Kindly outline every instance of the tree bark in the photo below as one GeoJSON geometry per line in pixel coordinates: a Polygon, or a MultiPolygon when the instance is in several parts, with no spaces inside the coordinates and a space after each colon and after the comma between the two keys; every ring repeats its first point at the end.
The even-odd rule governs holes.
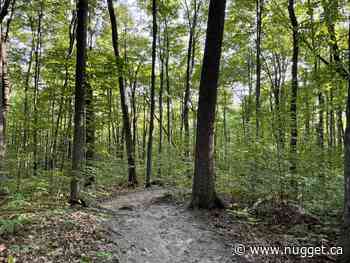
{"type": "MultiPolygon", "coordinates": [[[[86,96],[85,100],[86,106],[86,157],[87,161],[93,161],[95,156],[95,137],[96,131],[95,118],[94,95],[93,88],[89,80],[87,80],[86,83],[86,96]]],[[[89,39],[89,51],[91,52],[93,48],[93,30],[91,27],[91,23],[92,15],[90,11],[88,17],[89,23],[88,29],[89,39]]],[[[92,178],[91,176],[89,180],[92,178]]]]}
{"type": "Polygon", "coordinates": [[[319,120],[317,129],[318,131],[318,144],[321,149],[325,148],[324,147],[324,98],[322,92],[319,92],[318,97],[319,116],[319,120]]]}
{"type": "MultiPolygon", "coordinates": [[[[10,18],[7,23],[6,32],[1,31],[0,38],[0,97],[0,169],[2,169],[4,164],[3,163],[5,157],[6,149],[6,116],[9,109],[9,103],[8,103],[10,92],[10,86],[8,72],[8,60],[7,49],[8,35],[9,27],[11,22],[14,9],[14,1],[12,7],[12,13],[10,18]]],[[[10,7],[11,0],[6,0],[3,5],[0,11],[0,21],[1,27],[3,21],[5,17],[8,13],[9,5],[10,7]]]]}
{"type": "Polygon", "coordinates": [[[172,134],[171,121],[172,123],[171,114],[171,99],[170,86],[169,67],[170,50],[169,35],[167,21],[165,18],[165,29],[166,45],[165,64],[165,73],[166,81],[167,101],[167,127],[168,139],[168,143],[170,146],[172,139],[172,134]]]}
{"type": "Polygon", "coordinates": [[[6,146],[6,114],[8,110],[9,106],[8,102],[10,89],[9,84],[8,74],[7,67],[7,44],[5,41],[5,37],[6,36],[2,35],[0,41],[0,79],[1,83],[0,92],[1,93],[0,100],[1,98],[0,105],[0,159],[1,163],[5,158],[6,146]]]}
{"type": "Polygon", "coordinates": [[[257,139],[259,138],[260,134],[260,115],[261,117],[260,111],[260,107],[261,101],[260,103],[261,83],[261,43],[262,23],[262,19],[263,1],[265,0],[256,0],[256,7],[257,29],[256,50],[257,48],[256,59],[256,135],[257,139]]]}
{"type": "MultiPolygon", "coordinates": [[[[347,103],[346,106],[346,126],[344,140],[344,201],[343,224],[339,242],[343,249],[343,254],[339,256],[338,261],[336,262],[342,263],[346,263],[350,262],[350,76],[348,79],[347,103]]],[[[350,50],[350,18],[349,16],[348,43],[348,47],[350,50]]],[[[350,53],[348,53],[348,69],[350,73],[350,53]]]]}
{"type": "MultiPolygon", "coordinates": [[[[163,124],[163,101],[164,81],[164,49],[159,52],[160,70],[160,74],[159,79],[160,83],[159,98],[158,96],[159,102],[159,131],[158,152],[158,177],[162,176],[161,175],[162,169],[162,164],[163,136],[163,128],[162,130],[163,124]]],[[[159,44],[161,47],[161,41],[159,35],[159,44]]]]}
{"type": "Polygon", "coordinates": [[[156,55],[156,51],[157,31],[157,2],[156,0],[152,0],[152,6],[153,26],[153,30],[152,53],[152,62],[151,85],[151,92],[150,96],[151,100],[150,110],[150,114],[149,133],[147,151],[147,165],[145,185],[146,188],[151,186],[151,181],[150,183],[152,171],[152,160],[153,138],[154,121],[155,105],[155,71],[156,55]]]}
{"type": "Polygon", "coordinates": [[[43,7],[42,1],[40,5],[40,10],[38,16],[38,23],[36,41],[37,41],[36,45],[35,54],[35,64],[34,83],[33,110],[33,114],[34,118],[33,123],[33,175],[36,176],[37,174],[39,160],[38,159],[38,111],[39,89],[39,85],[41,70],[41,61],[42,29],[43,7]]]}
{"type": "Polygon", "coordinates": [[[77,22],[76,43],[77,47],[76,70],[75,97],[74,127],[72,163],[72,171],[70,199],[70,203],[75,205],[79,200],[79,185],[78,187],[79,177],[83,167],[85,143],[84,132],[84,115],[85,105],[86,83],[86,57],[87,35],[87,26],[88,4],[88,0],[78,0],[77,5],[77,22]]]}
{"type": "Polygon", "coordinates": [[[134,153],[130,122],[129,118],[128,109],[126,102],[124,83],[123,69],[122,62],[119,51],[118,34],[117,23],[112,0],[107,0],[112,29],[112,42],[115,56],[118,70],[118,77],[120,97],[122,111],[123,123],[124,134],[125,136],[126,148],[128,163],[128,180],[129,186],[133,186],[137,185],[137,181],[136,172],[135,162],[133,154],[134,153]]]}
{"type": "Polygon", "coordinates": [[[298,85],[298,67],[299,45],[299,27],[297,19],[294,8],[294,0],[289,0],[288,8],[290,20],[292,25],[293,37],[293,44],[292,67],[292,81],[291,90],[290,113],[291,120],[290,129],[291,127],[290,136],[290,171],[292,176],[291,180],[292,198],[297,200],[298,192],[297,169],[297,139],[298,135],[297,124],[297,107],[298,85]]]}
{"type": "Polygon", "coordinates": [[[221,51],[224,28],[226,0],[211,0],[210,2],[204,55],[199,92],[199,100],[197,120],[197,131],[195,157],[195,169],[193,181],[191,207],[209,209],[221,205],[215,191],[214,177],[215,177],[213,149],[215,116],[219,74],[221,51]]]}
{"type": "Polygon", "coordinates": [[[12,0],[5,0],[5,1],[0,11],[0,24],[1,24],[8,13],[9,7],[11,3],[11,1],[14,1],[12,0]]]}
{"type": "Polygon", "coordinates": [[[93,89],[90,83],[86,82],[86,97],[85,101],[86,105],[86,156],[87,161],[91,161],[94,159],[95,153],[95,119],[94,104],[93,89]]]}
{"type": "Polygon", "coordinates": [[[184,137],[185,149],[185,157],[188,161],[190,157],[190,142],[189,119],[190,98],[191,94],[191,84],[193,68],[193,64],[192,62],[194,58],[194,45],[195,45],[194,41],[195,31],[197,24],[198,13],[201,5],[200,1],[197,5],[197,0],[194,0],[194,14],[191,20],[190,9],[187,4],[187,1],[185,1],[186,5],[188,19],[189,29],[189,37],[187,53],[186,79],[186,85],[184,97],[183,112],[184,132],[185,139],[184,137]]]}

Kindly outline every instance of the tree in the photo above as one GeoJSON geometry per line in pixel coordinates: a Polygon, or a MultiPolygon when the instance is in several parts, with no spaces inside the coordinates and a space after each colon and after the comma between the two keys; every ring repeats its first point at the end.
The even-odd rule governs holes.
{"type": "Polygon", "coordinates": [[[150,183],[152,171],[152,160],[153,138],[154,121],[155,107],[155,66],[156,62],[157,34],[157,2],[156,0],[152,0],[152,6],[153,28],[152,32],[153,37],[152,46],[152,61],[151,84],[151,88],[150,101],[151,99],[150,112],[148,141],[147,150],[147,160],[146,177],[145,186],[146,188],[151,186],[151,181],[150,183]]]}
{"type": "Polygon", "coordinates": [[[108,0],[108,7],[112,29],[112,42],[118,70],[118,78],[120,97],[123,119],[123,126],[125,135],[126,147],[128,162],[128,181],[130,186],[138,185],[137,184],[136,171],[134,157],[133,143],[130,123],[128,109],[126,102],[124,83],[123,70],[122,62],[119,51],[118,34],[117,23],[112,0],[108,0]]]}
{"type": "Polygon", "coordinates": [[[197,0],[194,0],[193,7],[193,15],[191,19],[191,12],[190,8],[185,0],[186,11],[187,15],[189,30],[189,35],[187,52],[186,73],[185,89],[183,111],[183,124],[185,132],[185,157],[188,161],[190,158],[190,143],[189,120],[190,99],[191,95],[191,85],[193,69],[193,65],[192,61],[194,61],[195,49],[195,41],[196,41],[195,37],[198,17],[198,15],[202,2],[197,3],[197,0]]]}
{"type": "Polygon", "coordinates": [[[42,28],[43,12],[44,4],[41,0],[38,15],[38,21],[36,37],[35,57],[34,80],[34,86],[33,107],[34,105],[33,113],[34,117],[33,124],[33,175],[37,175],[39,159],[38,156],[39,151],[38,150],[38,128],[39,124],[38,121],[38,117],[39,111],[38,113],[39,92],[39,88],[41,72],[41,67],[42,45],[42,28]]]}
{"type": "Polygon", "coordinates": [[[206,38],[205,47],[199,92],[196,142],[195,159],[195,169],[193,181],[191,207],[198,208],[212,208],[220,205],[219,199],[216,195],[214,181],[214,175],[215,171],[214,164],[214,128],[219,74],[220,62],[224,28],[226,0],[210,0],[206,38]]]}
{"type": "MultiPolygon", "coordinates": [[[[338,259],[338,263],[346,263],[350,261],[350,200],[350,76],[348,80],[346,108],[346,126],[344,140],[344,201],[343,222],[341,234],[340,239],[340,244],[343,248],[343,253],[338,259]]],[[[348,26],[348,47],[350,51],[350,18],[349,17],[348,26]]],[[[350,73],[350,52],[348,54],[348,69],[350,73]]]]}
{"type": "Polygon", "coordinates": [[[85,144],[84,131],[85,127],[84,122],[85,98],[86,90],[86,57],[87,35],[87,26],[88,4],[88,0],[79,0],[77,3],[77,21],[76,44],[77,48],[75,90],[75,101],[74,124],[73,150],[72,161],[72,176],[71,180],[70,203],[74,204],[79,202],[79,188],[78,184],[79,180],[79,176],[82,170],[83,166],[85,144]]]}
{"type": "MultiPolygon", "coordinates": [[[[95,135],[96,131],[95,118],[95,112],[94,91],[92,85],[88,79],[86,82],[86,100],[85,98],[86,107],[86,158],[88,162],[94,160],[95,154],[95,135]]],[[[92,41],[94,34],[96,30],[92,28],[92,23],[91,21],[93,17],[93,10],[89,10],[88,23],[89,23],[88,30],[89,47],[88,48],[91,53],[93,49],[93,45],[92,41]]],[[[90,180],[94,180],[93,177],[90,177],[90,180]]]]}
{"type": "MultiPolygon", "coordinates": [[[[8,57],[7,53],[8,37],[8,32],[10,24],[12,19],[10,18],[5,31],[3,32],[1,29],[0,38],[0,161],[2,162],[4,160],[6,149],[6,113],[8,112],[9,104],[8,99],[9,101],[10,86],[8,72],[8,57]]],[[[3,27],[2,23],[5,17],[8,13],[9,8],[11,3],[11,0],[6,0],[1,8],[0,13],[0,23],[2,29],[3,27]]],[[[15,2],[16,1],[12,0],[12,5],[14,6],[15,2]]],[[[12,7],[12,14],[14,12],[12,7]]],[[[0,166],[2,166],[1,162],[0,166]]]]}
{"type": "Polygon", "coordinates": [[[257,36],[256,37],[256,135],[257,139],[258,139],[260,135],[259,130],[260,132],[260,107],[261,101],[260,103],[261,87],[261,45],[262,27],[262,23],[263,1],[265,0],[256,0],[256,20],[257,28],[256,32],[257,36]]]}
{"type": "Polygon", "coordinates": [[[297,162],[297,139],[298,135],[297,116],[297,107],[298,85],[298,68],[299,46],[299,27],[297,19],[294,8],[294,0],[289,0],[288,9],[290,20],[292,25],[293,37],[293,44],[292,67],[292,73],[291,96],[290,107],[291,121],[290,128],[291,126],[290,145],[290,155],[291,160],[290,171],[292,175],[291,185],[293,192],[293,198],[297,198],[298,192],[298,184],[296,176],[297,162]]]}

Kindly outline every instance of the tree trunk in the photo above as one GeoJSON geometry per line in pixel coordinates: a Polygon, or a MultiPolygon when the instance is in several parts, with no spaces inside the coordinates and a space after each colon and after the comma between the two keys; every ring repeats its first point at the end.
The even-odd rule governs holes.
{"type": "Polygon", "coordinates": [[[66,97],[65,96],[66,91],[67,93],[67,89],[69,86],[69,61],[72,55],[75,40],[76,18],[76,11],[72,11],[72,17],[71,22],[69,28],[69,46],[67,50],[67,54],[65,60],[65,78],[60,97],[59,107],[59,111],[57,117],[55,127],[55,129],[53,133],[54,137],[51,148],[51,157],[50,157],[52,164],[53,168],[55,168],[58,157],[57,148],[57,143],[60,124],[61,123],[64,112],[64,108],[65,106],[64,102],[66,97]]]}
{"type": "Polygon", "coordinates": [[[171,117],[171,102],[170,83],[169,71],[170,45],[169,40],[167,20],[165,18],[165,34],[166,40],[165,69],[166,84],[167,98],[167,126],[168,140],[168,144],[170,145],[172,140],[171,117]]]}
{"type": "Polygon", "coordinates": [[[3,167],[3,162],[5,158],[6,150],[6,116],[9,109],[9,103],[8,103],[10,92],[10,86],[8,72],[8,58],[7,51],[8,35],[10,24],[11,23],[14,10],[15,0],[12,1],[12,12],[10,17],[7,22],[6,31],[2,33],[2,24],[3,20],[7,14],[11,1],[12,0],[6,0],[0,11],[0,23],[1,27],[0,42],[0,87],[0,144],[0,171],[3,167]]]}
{"type": "Polygon", "coordinates": [[[344,133],[343,122],[343,112],[341,107],[339,106],[338,110],[337,111],[337,144],[340,150],[342,150],[343,144],[344,133]]]}
{"type": "MultiPolygon", "coordinates": [[[[346,103],[346,127],[344,139],[344,203],[343,224],[342,229],[340,237],[340,244],[343,248],[343,254],[339,256],[338,261],[340,263],[346,263],[350,262],[350,76],[348,80],[347,105],[346,103]]],[[[349,16],[348,47],[350,50],[350,18],[349,16]]],[[[350,73],[350,53],[348,53],[348,69],[350,73]]]]}
{"type": "Polygon", "coordinates": [[[324,98],[322,92],[319,92],[318,97],[319,115],[319,119],[318,126],[317,131],[318,129],[318,144],[321,149],[323,149],[324,145],[324,98]]]}
{"type": "MultiPolygon", "coordinates": [[[[86,106],[86,157],[87,161],[91,161],[94,159],[95,153],[95,132],[96,134],[95,119],[94,98],[93,89],[90,82],[87,79],[86,84],[86,96],[85,100],[86,106]]],[[[92,51],[93,47],[93,31],[91,27],[91,17],[92,15],[90,11],[88,16],[89,22],[89,30],[88,28],[89,34],[89,51],[92,51]]]]}
{"type": "Polygon", "coordinates": [[[37,41],[36,45],[35,56],[35,64],[34,85],[34,89],[33,104],[34,106],[33,113],[34,118],[33,123],[33,175],[35,176],[37,175],[38,163],[39,162],[38,157],[38,108],[39,90],[39,86],[41,66],[41,56],[42,34],[42,28],[43,8],[43,4],[41,1],[40,10],[38,16],[39,16],[38,20],[38,24],[36,40],[37,41]]]}
{"type": "Polygon", "coordinates": [[[90,161],[94,159],[95,151],[95,116],[94,107],[93,90],[90,84],[91,83],[86,82],[86,97],[85,101],[86,105],[86,156],[87,161],[90,161]]]}
{"type": "Polygon", "coordinates": [[[1,85],[0,90],[1,94],[0,99],[0,165],[3,166],[3,162],[5,157],[6,147],[6,114],[8,110],[9,103],[8,102],[10,89],[9,82],[7,67],[8,62],[7,59],[7,44],[5,40],[5,36],[3,34],[0,38],[0,77],[1,85]]]}
{"type": "Polygon", "coordinates": [[[116,17],[114,11],[112,0],[108,0],[108,8],[111,22],[112,30],[112,39],[113,47],[117,65],[119,78],[118,77],[119,85],[120,99],[121,103],[123,122],[123,128],[125,137],[127,157],[128,161],[128,182],[131,187],[137,185],[136,170],[134,158],[133,153],[134,153],[133,148],[132,136],[130,128],[131,128],[129,118],[125,95],[124,82],[123,70],[118,44],[118,34],[116,17]]]}
{"type": "Polygon", "coordinates": [[[193,54],[195,42],[194,44],[195,29],[197,25],[197,21],[198,13],[201,5],[201,1],[197,6],[197,0],[194,0],[194,12],[193,17],[191,20],[190,9],[187,5],[187,3],[185,0],[187,11],[188,20],[189,28],[189,37],[187,53],[186,81],[186,85],[184,97],[183,112],[183,116],[185,143],[185,157],[188,161],[190,157],[190,142],[189,119],[189,111],[191,91],[191,84],[193,68],[193,63],[191,63],[194,53],[193,54]]]}
{"type": "MultiPolygon", "coordinates": [[[[164,50],[163,50],[159,52],[160,68],[161,72],[160,73],[160,81],[159,100],[159,133],[158,152],[158,177],[162,176],[161,175],[162,169],[162,157],[163,131],[162,126],[163,128],[163,100],[164,80],[164,50]]],[[[159,38],[159,44],[161,47],[160,39],[160,35],[159,38]]]]}
{"type": "Polygon", "coordinates": [[[156,52],[157,30],[157,2],[156,0],[152,0],[152,6],[153,26],[153,30],[152,53],[152,62],[151,85],[151,92],[150,96],[151,100],[150,111],[150,116],[149,133],[147,151],[147,167],[146,174],[145,187],[150,187],[151,185],[151,181],[150,183],[152,171],[152,159],[153,137],[154,122],[155,104],[155,74],[156,52]]]}
{"type": "Polygon", "coordinates": [[[298,193],[297,169],[297,138],[298,134],[297,125],[297,107],[298,85],[298,67],[299,45],[299,27],[296,15],[294,9],[294,0],[289,0],[288,8],[290,20],[292,25],[293,37],[293,46],[292,69],[292,77],[291,96],[290,107],[291,121],[290,128],[291,126],[290,151],[290,171],[292,176],[291,180],[292,196],[293,199],[297,199],[298,193]]]}
{"type": "Polygon", "coordinates": [[[146,94],[144,94],[143,103],[143,124],[142,141],[142,160],[145,161],[146,157],[146,143],[147,131],[146,114],[147,110],[146,109],[147,104],[146,101],[146,94]]]}
{"type": "Polygon", "coordinates": [[[265,0],[256,0],[256,7],[257,29],[257,34],[256,47],[257,51],[256,56],[256,135],[257,139],[259,138],[260,134],[260,118],[261,116],[260,111],[260,107],[261,101],[260,103],[261,83],[261,44],[262,22],[262,17],[263,1],[265,0]]]}
{"type": "Polygon", "coordinates": [[[329,147],[332,149],[335,143],[335,122],[333,106],[333,91],[331,88],[330,92],[329,103],[329,147]]]}
{"type": "Polygon", "coordinates": [[[132,125],[133,135],[132,139],[133,143],[133,149],[135,158],[136,160],[137,144],[137,137],[138,139],[137,132],[137,119],[138,119],[136,106],[137,100],[136,96],[137,80],[137,71],[135,74],[135,78],[133,82],[132,89],[131,99],[132,109],[132,125]]]}
{"type": "Polygon", "coordinates": [[[85,143],[84,132],[84,115],[85,105],[86,83],[86,57],[87,35],[87,24],[88,4],[88,0],[78,0],[77,5],[77,23],[76,42],[77,47],[76,70],[75,99],[74,126],[73,144],[72,165],[72,171],[70,199],[70,203],[73,204],[77,203],[79,199],[79,185],[78,187],[79,177],[83,167],[85,143]]]}
{"type": "Polygon", "coordinates": [[[214,164],[214,158],[213,153],[215,114],[217,97],[218,83],[220,65],[221,51],[224,28],[225,12],[226,0],[211,0],[210,2],[204,55],[199,93],[199,99],[197,123],[197,132],[195,158],[195,169],[193,181],[191,206],[195,208],[212,208],[221,205],[216,195],[214,179],[215,175],[214,164]]]}
{"type": "MultiPolygon", "coordinates": [[[[24,87],[24,98],[23,113],[24,117],[23,138],[22,145],[24,155],[27,156],[28,145],[29,137],[29,128],[30,124],[29,119],[29,107],[28,96],[29,98],[28,91],[29,91],[31,75],[33,58],[34,58],[35,45],[34,38],[32,38],[32,46],[29,58],[28,64],[28,68],[26,74],[25,82],[24,87]]],[[[25,158],[24,163],[25,171],[25,175],[27,175],[29,163],[27,160],[29,158],[25,158]]],[[[31,29],[34,30],[34,28],[31,29]]]]}

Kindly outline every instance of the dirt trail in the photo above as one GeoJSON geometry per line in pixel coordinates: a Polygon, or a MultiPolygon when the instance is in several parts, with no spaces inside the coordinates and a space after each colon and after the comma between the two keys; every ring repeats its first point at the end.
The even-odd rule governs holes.
{"type": "Polygon", "coordinates": [[[103,204],[103,208],[112,210],[114,215],[112,219],[107,223],[113,238],[118,247],[118,256],[121,263],[217,263],[240,262],[232,257],[230,242],[215,232],[207,220],[208,214],[202,211],[190,211],[183,206],[179,206],[170,202],[160,201],[168,195],[168,191],[161,189],[152,189],[123,195],[113,200],[103,204]]]}

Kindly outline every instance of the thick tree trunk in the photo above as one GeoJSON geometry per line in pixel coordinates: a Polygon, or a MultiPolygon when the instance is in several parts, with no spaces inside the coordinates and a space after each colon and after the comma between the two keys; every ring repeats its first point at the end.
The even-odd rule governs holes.
{"type": "Polygon", "coordinates": [[[156,52],[157,30],[157,2],[156,0],[152,0],[152,6],[153,26],[153,30],[152,53],[152,62],[151,85],[151,92],[150,96],[151,100],[150,111],[150,116],[149,133],[147,151],[147,165],[146,174],[145,187],[150,187],[151,185],[151,181],[150,183],[152,171],[152,160],[153,138],[154,121],[155,107],[155,74],[156,52]]]}
{"type": "Polygon", "coordinates": [[[124,83],[123,69],[122,67],[118,44],[118,36],[117,23],[113,5],[112,0],[108,0],[108,8],[111,22],[112,30],[112,42],[115,56],[117,64],[119,79],[118,77],[119,85],[120,99],[121,103],[123,122],[123,127],[125,135],[126,148],[128,163],[128,182],[130,186],[138,185],[137,184],[136,171],[135,162],[133,154],[134,153],[133,148],[133,143],[132,139],[131,128],[129,119],[128,108],[126,102],[124,83]]]}
{"type": "Polygon", "coordinates": [[[292,25],[293,37],[293,45],[292,68],[292,76],[291,97],[290,106],[291,122],[290,126],[291,130],[290,139],[290,171],[292,176],[291,180],[292,198],[297,200],[298,194],[298,190],[297,169],[297,139],[298,135],[297,116],[297,107],[298,85],[298,67],[299,45],[299,27],[296,15],[294,9],[294,0],[289,0],[288,8],[290,20],[292,25]]]}
{"type": "Polygon", "coordinates": [[[86,57],[87,35],[87,26],[88,4],[88,0],[78,0],[77,5],[77,28],[76,39],[77,47],[76,70],[75,99],[74,126],[73,144],[72,165],[71,191],[70,194],[70,203],[73,204],[77,203],[79,199],[79,185],[78,187],[79,177],[83,167],[85,143],[84,132],[84,115],[85,105],[86,83],[86,57]]]}
{"type": "Polygon", "coordinates": [[[217,96],[219,73],[222,42],[223,38],[226,0],[210,0],[205,48],[202,69],[199,95],[199,99],[197,123],[197,132],[195,156],[195,169],[193,181],[191,206],[195,208],[212,208],[221,205],[216,195],[214,179],[215,175],[214,164],[214,158],[213,154],[215,115],[217,96]]]}

